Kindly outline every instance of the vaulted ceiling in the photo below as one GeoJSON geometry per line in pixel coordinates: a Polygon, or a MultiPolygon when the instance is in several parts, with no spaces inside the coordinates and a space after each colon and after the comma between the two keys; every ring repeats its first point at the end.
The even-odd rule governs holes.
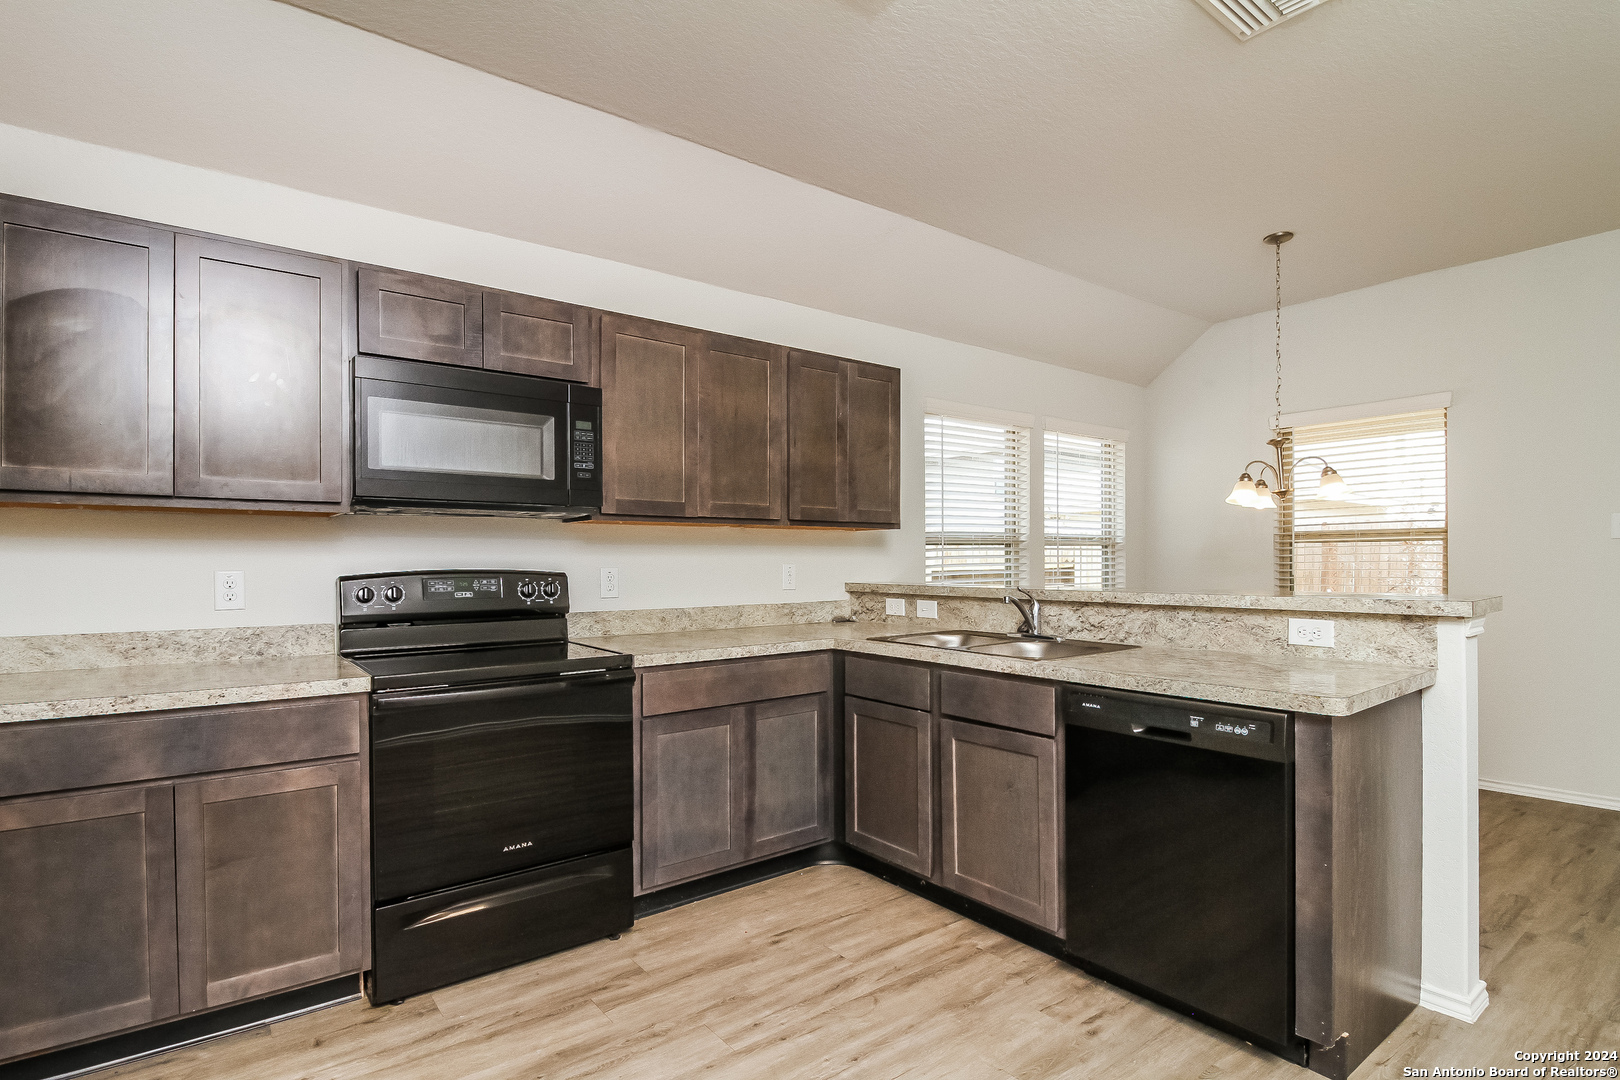
{"type": "Polygon", "coordinates": [[[1271,301],[1270,253],[1259,237],[1285,227],[1299,234],[1287,250],[1287,301],[1301,301],[1620,227],[1620,5],[1611,0],[1574,0],[1549,7],[1516,0],[1333,0],[1244,43],[1191,0],[287,0],[299,6],[505,78],[589,105],[1204,321],[1260,311],[1271,301]]]}

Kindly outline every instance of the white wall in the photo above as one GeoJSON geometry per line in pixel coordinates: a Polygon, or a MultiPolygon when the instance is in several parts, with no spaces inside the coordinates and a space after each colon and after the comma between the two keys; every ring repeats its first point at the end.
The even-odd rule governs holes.
{"type": "Polygon", "coordinates": [[[338,574],[441,566],[529,566],[569,572],[578,609],[659,607],[838,599],[847,580],[920,580],[922,561],[921,417],[924,397],[945,398],[1138,430],[1144,389],[1059,367],[582,255],[367,207],[258,181],[0,125],[0,191],[418,271],[897,366],[903,370],[903,530],[868,533],[561,523],[474,518],[361,517],[321,520],[168,513],[0,509],[0,636],[324,621],[334,618],[333,580],[338,574]],[[212,574],[220,568],[247,571],[248,608],[233,613],[212,610],[212,574]],[[622,581],[618,601],[596,599],[598,569],[618,567],[622,581]],[[780,589],[783,562],[798,567],[797,591],[780,589]]]}
{"type": "MultiPolygon", "coordinates": [[[[1620,809],[1620,542],[1610,538],[1610,515],[1620,511],[1620,235],[1618,231],[1397,281],[1284,309],[1285,412],[1318,409],[1450,390],[1448,492],[1451,591],[1458,595],[1504,595],[1506,610],[1489,618],[1480,645],[1480,774],[1484,781],[1577,795],[1620,809]]],[[[1271,591],[1271,515],[1226,505],[1223,500],[1244,462],[1265,455],[1272,400],[1272,318],[1268,313],[1215,325],[1150,386],[1146,462],[1151,505],[1140,505],[1132,525],[1146,536],[1134,580],[1143,588],[1271,591]]],[[[1294,242],[1286,256],[1323,258],[1294,242]]]]}

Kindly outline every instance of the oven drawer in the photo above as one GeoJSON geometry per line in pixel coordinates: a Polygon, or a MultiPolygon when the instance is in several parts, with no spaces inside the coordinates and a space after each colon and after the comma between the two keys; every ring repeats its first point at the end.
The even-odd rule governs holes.
{"type": "Polygon", "coordinates": [[[366,982],[373,1004],[393,1001],[614,934],[629,928],[633,921],[630,849],[624,849],[570,861],[376,908],[374,915],[374,969],[366,982]]]}

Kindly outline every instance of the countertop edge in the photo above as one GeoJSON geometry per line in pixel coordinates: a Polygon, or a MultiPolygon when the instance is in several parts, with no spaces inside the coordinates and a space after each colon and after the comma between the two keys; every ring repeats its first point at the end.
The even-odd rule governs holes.
{"type": "MultiPolygon", "coordinates": [[[[1186,607],[1216,610],[1257,610],[1354,614],[1399,617],[1474,619],[1503,610],[1503,597],[1436,597],[1359,594],[1316,594],[1289,596],[1231,593],[1152,593],[1071,589],[1034,589],[1029,594],[1044,602],[1132,606],[1186,607]]],[[[999,600],[1011,589],[910,583],[878,583],[846,582],[845,591],[852,597],[860,595],[932,596],[999,600]]]]}
{"type": "Polygon", "coordinates": [[[205,688],[126,695],[107,696],[0,705],[0,724],[44,720],[140,713],[360,693],[369,693],[370,676],[361,676],[309,681],[205,688]]]}

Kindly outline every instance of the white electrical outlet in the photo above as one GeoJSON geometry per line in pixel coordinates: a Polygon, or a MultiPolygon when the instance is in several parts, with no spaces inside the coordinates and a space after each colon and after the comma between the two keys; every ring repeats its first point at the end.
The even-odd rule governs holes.
{"type": "Polygon", "coordinates": [[[1620,513],[1612,514],[1611,521],[1611,538],[1620,539],[1620,513]]]}
{"type": "Polygon", "coordinates": [[[215,577],[214,606],[216,610],[245,609],[245,573],[241,571],[217,571],[215,577]]]}
{"type": "Polygon", "coordinates": [[[796,590],[796,568],[794,564],[782,564],[782,590],[796,590]]]}
{"type": "Polygon", "coordinates": [[[1329,620],[1295,619],[1291,617],[1288,621],[1289,634],[1288,638],[1289,644],[1317,647],[1332,647],[1334,643],[1334,622],[1329,620]]]}
{"type": "Polygon", "coordinates": [[[938,602],[933,600],[917,600],[917,616],[923,618],[938,619],[938,602]]]}
{"type": "Polygon", "coordinates": [[[618,570],[614,568],[600,568],[600,598],[617,598],[619,594],[619,583],[618,570]]]}
{"type": "Polygon", "coordinates": [[[902,598],[885,598],[885,615],[892,616],[906,616],[906,601],[902,598]]]}

